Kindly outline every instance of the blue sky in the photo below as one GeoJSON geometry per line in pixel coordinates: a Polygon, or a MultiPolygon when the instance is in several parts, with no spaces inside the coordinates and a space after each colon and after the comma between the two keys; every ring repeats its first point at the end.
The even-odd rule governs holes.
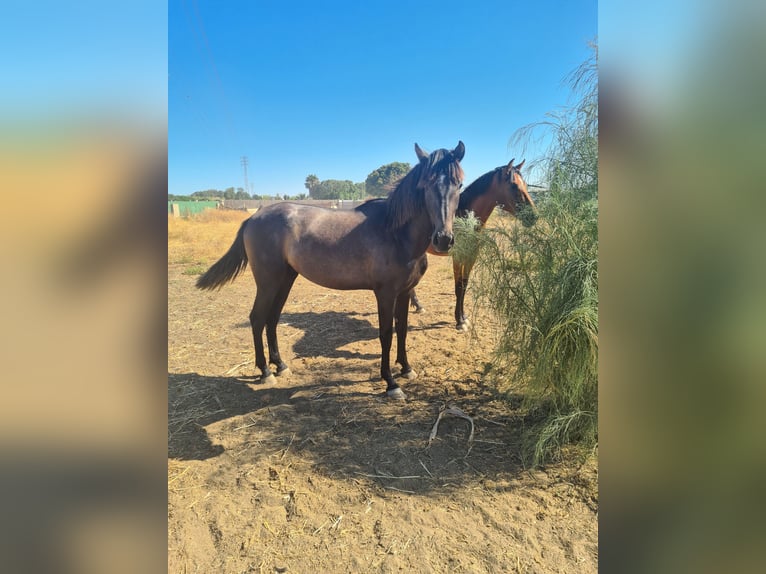
{"type": "MultiPolygon", "coordinates": [[[[205,0],[170,0],[168,50],[169,192],[182,195],[209,188],[244,187],[240,156],[249,157],[248,175],[254,194],[296,194],[307,192],[303,184],[308,173],[323,179],[363,181],[371,171],[391,161],[415,162],[414,142],[429,151],[464,141],[466,183],[522,153],[507,146],[514,131],[567,103],[568,91],[561,80],[588,56],[587,42],[597,37],[597,2],[417,1],[292,2],[288,1],[229,2],[205,0]]],[[[527,160],[534,159],[535,150],[527,150],[527,160]]]]}
{"type": "Polygon", "coordinates": [[[106,3],[101,0],[78,0],[74,3],[49,0],[5,0],[0,18],[0,43],[3,48],[3,73],[0,79],[0,119],[4,122],[43,122],[54,123],[81,122],[101,115],[113,122],[128,121],[158,131],[164,127],[166,113],[168,65],[167,55],[168,14],[163,5],[155,0],[133,0],[129,2],[106,3]]]}

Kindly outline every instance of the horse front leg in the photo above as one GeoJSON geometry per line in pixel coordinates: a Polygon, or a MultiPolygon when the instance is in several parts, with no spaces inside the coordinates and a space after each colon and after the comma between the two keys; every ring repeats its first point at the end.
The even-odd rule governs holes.
{"type": "Polygon", "coordinates": [[[395,328],[397,339],[397,357],[396,362],[401,365],[401,376],[408,379],[415,379],[418,375],[410,366],[407,358],[406,349],[406,342],[408,327],[408,317],[409,307],[408,305],[411,294],[414,293],[414,288],[412,291],[403,293],[399,295],[396,301],[394,314],[395,328]]]}
{"type": "Polygon", "coordinates": [[[456,298],[455,311],[456,329],[463,332],[468,331],[470,324],[464,313],[464,300],[471,268],[471,265],[466,265],[455,262],[453,265],[453,270],[455,282],[455,292],[456,298]]]}
{"type": "Polygon", "coordinates": [[[386,394],[389,398],[400,399],[406,399],[405,395],[399,386],[394,380],[391,372],[390,363],[390,352],[393,334],[393,324],[395,300],[394,296],[389,294],[376,292],[379,320],[379,336],[381,344],[381,368],[380,372],[381,378],[387,383],[386,394]]]}

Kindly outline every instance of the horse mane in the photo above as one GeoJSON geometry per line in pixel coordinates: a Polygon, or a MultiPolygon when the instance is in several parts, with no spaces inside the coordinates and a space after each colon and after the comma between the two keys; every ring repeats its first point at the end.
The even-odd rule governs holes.
{"type": "Polygon", "coordinates": [[[396,184],[393,190],[386,199],[387,207],[386,225],[391,231],[395,231],[405,225],[417,214],[425,208],[424,184],[428,183],[442,173],[448,176],[453,184],[463,180],[463,170],[450,151],[445,149],[440,149],[431,153],[425,160],[421,161],[403,177],[396,184]]]}

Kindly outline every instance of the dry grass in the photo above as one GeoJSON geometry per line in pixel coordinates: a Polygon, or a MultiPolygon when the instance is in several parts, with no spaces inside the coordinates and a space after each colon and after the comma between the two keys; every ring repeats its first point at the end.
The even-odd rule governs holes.
{"type": "Polygon", "coordinates": [[[240,224],[249,216],[246,212],[235,210],[207,210],[190,218],[180,218],[168,217],[168,260],[170,264],[188,265],[184,273],[193,274],[201,273],[211,264],[224,254],[233,241],[240,224]]]}

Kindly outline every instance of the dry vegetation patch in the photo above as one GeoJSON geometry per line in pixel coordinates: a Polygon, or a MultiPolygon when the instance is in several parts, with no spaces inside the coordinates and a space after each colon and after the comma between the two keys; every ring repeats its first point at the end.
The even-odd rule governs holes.
{"type": "Polygon", "coordinates": [[[227,250],[233,241],[237,231],[242,222],[250,216],[246,211],[218,209],[220,210],[206,210],[198,214],[185,218],[168,216],[168,260],[171,265],[186,265],[185,270],[190,274],[201,273],[227,250]]]}

